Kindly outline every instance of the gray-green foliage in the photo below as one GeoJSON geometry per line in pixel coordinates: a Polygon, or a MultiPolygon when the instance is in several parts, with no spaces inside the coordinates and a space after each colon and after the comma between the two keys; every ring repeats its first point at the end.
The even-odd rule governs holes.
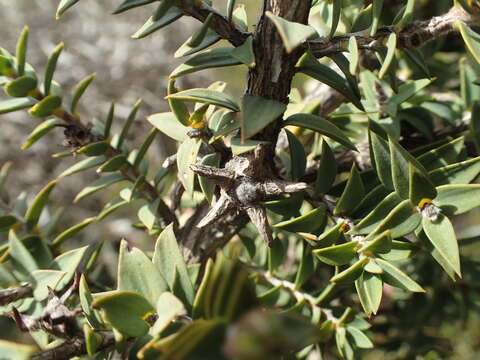
{"type": "MultiPolygon", "coordinates": [[[[455,216],[480,207],[480,185],[475,183],[480,173],[480,94],[478,90],[480,70],[480,36],[469,26],[480,22],[480,8],[476,1],[440,1],[423,6],[409,0],[400,9],[378,0],[367,6],[360,0],[322,1],[289,2],[310,21],[295,19],[293,13],[267,5],[257,30],[246,20],[252,5],[228,1],[225,15],[211,7],[211,1],[124,0],[113,13],[117,14],[142,6],[152,7],[152,15],[132,37],[158,36],[157,31],[186,15],[205,20],[177,51],[174,57],[190,57],[172,71],[165,93],[171,111],[147,116],[151,129],[138,149],[132,149],[127,138],[142,101],[135,102],[119,133],[111,133],[116,107],[112,104],[107,118],[91,127],[76,110],[81,97],[93,83],[94,74],[84,79],[70,92],[55,81],[56,63],[62,61],[63,42],[50,55],[43,75],[28,64],[28,26],[20,34],[15,55],[0,47],[0,83],[5,93],[0,102],[0,114],[27,111],[35,123],[22,148],[30,150],[50,132],[63,128],[68,151],[55,157],[75,156],[76,163],[47,183],[37,195],[9,198],[7,176],[12,163],[6,162],[0,170],[0,303],[3,314],[12,317],[22,331],[30,331],[37,347],[0,340],[0,358],[27,359],[37,352],[50,359],[47,348],[56,347],[62,358],[87,355],[105,359],[115,351],[131,358],[162,359],[230,359],[305,358],[315,354],[352,359],[370,353],[365,349],[400,350],[400,344],[412,343],[405,357],[432,354],[420,329],[416,339],[408,338],[403,328],[423,328],[425,318],[459,317],[479,308],[477,261],[461,249],[479,239],[456,239],[455,216]],[[137,227],[144,230],[156,243],[149,249],[132,248],[125,239],[120,243],[116,287],[103,281],[100,257],[102,245],[71,249],[78,234],[122,207],[136,209],[137,227]],[[59,226],[58,216],[44,216],[57,206],[48,199],[62,179],[96,168],[99,177],[74,196],[75,203],[115,184],[121,190],[98,214],[71,226],[59,226]],[[239,98],[228,92],[228,81],[215,81],[207,88],[176,89],[174,80],[198,71],[239,65],[250,71],[247,92],[239,98]],[[320,100],[287,84],[288,100],[268,91],[285,80],[279,72],[291,58],[289,74],[325,84],[329,96],[320,100]],[[150,165],[148,151],[159,131],[177,142],[179,151],[161,167],[150,165]],[[434,26],[420,16],[437,11],[444,26],[434,26]],[[266,22],[271,25],[273,44],[258,36],[266,22]],[[464,43],[446,44],[444,34],[449,32],[464,43]],[[263,58],[272,48],[284,57],[263,58]],[[403,311],[414,325],[401,324],[403,311]],[[380,339],[376,325],[389,328],[380,339]],[[72,348],[72,337],[86,347],[72,348]],[[447,311],[433,306],[443,301],[447,311]],[[416,320],[416,306],[423,308],[416,320]],[[464,286],[451,290],[456,281],[464,286]],[[223,37],[230,42],[215,45],[223,37]]],[[[80,12],[82,0],[61,0],[56,14],[59,18],[76,3],[80,12]]]]}

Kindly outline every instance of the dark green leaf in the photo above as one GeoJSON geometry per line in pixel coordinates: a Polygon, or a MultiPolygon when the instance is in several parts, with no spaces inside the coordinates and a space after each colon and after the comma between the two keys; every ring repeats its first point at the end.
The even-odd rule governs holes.
{"type": "Polygon", "coordinates": [[[131,37],[137,39],[143,38],[164,27],[170,24],[180,18],[184,14],[176,7],[172,6],[165,14],[163,17],[156,21],[154,21],[153,16],[149,18],[145,24],[131,37]]]}
{"type": "Polygon", "coordinates": [[[17,78],[5,84],[5,93],[9,96],[14,97],[18,97],[22,98],[28,96],[36,89],[37,85],[37,79],[29,75],[24,75],[17,78]]]}
{"type": "Polygon", "coordinates": [[[335,215],[342,214],[350,214],[359,204],[363,198],[365,194],[365,192],[362,180],[358,171],[356,168],[355,163],[353,163],[349,177],[347,183],[343,192],[341,196],[338,200],[335,207],[334,211],[333,211],[335,215]]]}
{"type": "Polygon", "coordinates": [[[49,95],[41,100],[36,104],[28,111],[31,116],[36,117],[44,117],[49,116],[53,114],[55,110],[59,110],[62,104],[62,97],[55,95],[49,95]]]}
{"type": "Polygon", "coordinates": [[[76,108],[81,97],[94,79],[97,73],[93,73],[77,84],[74,90],[71,107],[71,111],[74,115],[76,111],[76,108]]]}
{"type": "Polygon", "coordinates": [[[400,288],[408,291],[417,292],[426,292],[422,287],[403,272],[390,263],[381,259],[376,259],[378,265],[382,268],[384,272],[381,276],[384,281],[392,286],[400,288]]]}
{"type": "Polygon", "coordinates": [[[240,111],[239,107],[233,98],[224,93],[212,90],[196,88],[183,91],[173,94],[167,96],[166,98],[169,99],[173,98],[186,101],[190,101],[203,103],[207,103],[218,106],[224,107],[233,111],[240,111]]]}
{"type": "Polygon", "coordinates": [[[58,182],[55,180],[45,186],[36,196],[29,207],[25,215],[25,219],[28,229],[33,229],[37,224],[41,214],[47,202],[51,192],[58,182]]]}
{"type": "Polygon", "coordinates": [[[60,55],[64,48],[64,43],[62,42],[57,46],[49,57],[46,68],[44,83],[44,95],[46,96],[50,95],[50,91],[52,83],[54,73],[56,69],[57,62],[60,55]]]}
{"type": "Polygon", "coordinates": [[[22,144],[21,149],[24,150],[29,148],[30,147],[36,142],[57,126],[62,123],[62,120],[57,118],[52,118],[54,119],[49,119],[43,122],[36,127],[31,133],[25,142],[22,144]]]}
{"type": "Polygon", "coordinates": [[[95,181],[86,187],[77,194],[74,200],[75,203],[86,197],[91,195],[96,192],[108,187],[111,185],[121,181],[126,180],[122,174],[117,173],[113,173],[105,176],[95,181]]]}
{"type": "Polygon", "coordinates": [[[268,125],[280,117],[286,109],[286,105],[277,101],[267,99],[259,96],[247,95],[249,94],[243,96],[242,100],[241,109],[242,114],[241,119],[241,131],[242,141],[248,139],[259,132],[268,125]]]}

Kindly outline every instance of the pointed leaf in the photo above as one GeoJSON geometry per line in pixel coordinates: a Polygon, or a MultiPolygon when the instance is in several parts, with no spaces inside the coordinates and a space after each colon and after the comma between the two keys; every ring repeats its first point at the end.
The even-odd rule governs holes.
{"type": "Polygon", "coordinates": [[[183,141],[187,139],[188,128],[180,123],[173,113],[169,112],[164,113],[159,113],[148,116],[147,119],[152,125],[166,135],[175,140],[179,141],[183,141]]]}
{"type": "Polygon", "coordinates": [[[427,176],[421,172],[410,163],[409,164],[409,196],[412,203],[418,206],[424,199],[430,200],[434,199],[437,195],[437,191],[434,185],[427,176]]]}
{"type": "Polygon", "coordinates": [[[54,187],[55,187],[57,183],[56,179],[45,186],[36,196],[29,207],[26,213],[25,218],[26,223],[28,228],[31,229],[37,225],[38,221],[43,210],[48,200],[50,194],[54,187]]]}
{"type": "Polygon", "coordinates": [[[362,258],[346,269],[331,278],[330,282],[342,284],[352,283],[362,275],[364,266],[368,263],[369,259],[367,258],[362,258]]]}
{"type": "Polygon", "coordinates": [[[55,95],[49,95],[36,104],[28,111],[31,116],[36,117],[44,117],[52,115],[54,111],[60,108],[62,103],[62,97],[55,95]]]}
{"type": "Polygon", "coordinates": [[[125,180],[124,175],[120,173],[113,173],[100,178],[87,186],[76,195],[74,202],[75,203],[86,197],[91,195],[96,192],[106,188],[118,182],[125,180]]]}
{"type": "Polygon", "coordinates": [[[29,94],[35,90],[37,86],[37,79],[29,75],[24,75],[17,78],[5,84],[4,88],[5,92],[8,96],[15,97],[24,97],[29,96],[29,94]]]}
{"type": "Polygon", "coordinates": [[[57,20],[60,19],[63,14],[71,7],[76,4],[79,0],[61,0],[58,6],[56,13],[56,18],[57,20]]]}
{"type": "Polygon", "coordinates": [[[239,111],[240,109],[236,103],[233,98],[224,93],[212,90],[196,88],[183,91],[173,94],[166,96],[167,99],[173,98],[186,101],[191,101],[203,103],[207,103],[218,106],[224,107],[233,111],[239,111]]]}
{"type": "Polygon", "coordinates": [[[357,253],[356,249],[359,244],[357,241],[351,241],[346,243],[342,244],[319,249],[313,250],[313,253],[322,261],[330,265],[339,266],[347,264],[351,262],[354,258],[357,253]]]}
{"type": "Polygon", "coordinates": [[[276,228],[291,232],[308,232],[313,233],[317,230],[323,225],[325,218],[326,206],[322,204],[323,205],[299,217],[289,220],[284,221],[273,225],[273,228],[276,228]]]}
{"type": "Polygon", "coordinates": [[[351,169],[350,175],[344,190],[341,196],[338,200],[335,207],[334,212],[333,210],[334,215],[343,214],[348,214],[352,212],[359,204],[363,198],[365,194],[363,183],[359,173],[354,163],[351,169]]]}
{"type": "Polygon", "coordinates": [[[62,120],[58,118],[52,118],[54,119],[49,119],[43,122],[36,127],[31,133],[25,142],[22,144],[21,149],[23,150],[27,149],[44,136],[54,128],[63,122],[62,121],[62,120]]]}
{"type": "Polygon", "coordinates": [[[288,21],[280,17],[275,15],[272,12],[268,11],[265,14],[274,24],[276,28],[279,33],[285,47],[288,53],[290,53],[303,43],[306,40],[316,34],[316,32],[314,28],[310,26],[299,23],[288,21]]]}
{"type": "MultiPolygon", "coordinates": [[[[202,190],[207,200],[211,205],[213,196],[215,189],[216,183],[203,176],[199,176],[199,183],[202,190]]],[[[203,157],[200,163],[206,165],[216,167],[220,166],[221,155],[218,153],[212,153],[214,154],[209,154],[203,157]]]]}
{"type": "Polygon", "coordinates": [[[247,95],[242,98],[241,112],[242,112],[241,122],[242,140],[246,140],[259,132],[268,125],[280,117],[286,109],[286,105],[277,101],[267,99],[259,96],[247,95]]]}
{"type": "Polygon", "coordinates": [[[408,291],[417,292],[426,292],[422,287],[403,272],[390,263],[381,259],[377,259],[378,265],[385,271],[381,276],[384,281],[392,286],[400,288],[408,291]]]}
{"type": "Polygon", "coordinates": [[[29,97],[24,97],[26,98],[18,98],[1,101],[0,102],[0,114],[4,114],[24,109],[29,108],[36,104],[38,102],[34,99],[29,97]]]}
{"type": "Polygon", "coordinates": [[[194,187],[195,173],[190,169],[190,165],[197,163],[197,155],[201,145],[201,141],[194,139],[189,138],[182,143],[179,148],[177,152],[177,158],[178,176],[184,187],[189,196],[193,199],[194,187]]]}
{"type": "Polygon", "coordinates": [[[438,195],[434,200],[434,204],[442,209],[447,216],[461,214],[471,210],[472,209],[480,206],[480,184],[470,184],[468,185],[444,185],[437,187],[438,195]]]}
{"type": "Polygon", "coordinates": [[[158,20],[154,22],[154,16],[150,17],[147,21],[131,38],[138,39],[143,38],[164,27],[170,24],[180,18],[184,14],[176,7],[172,6],[165,14],[165,15],[158,20]]]}

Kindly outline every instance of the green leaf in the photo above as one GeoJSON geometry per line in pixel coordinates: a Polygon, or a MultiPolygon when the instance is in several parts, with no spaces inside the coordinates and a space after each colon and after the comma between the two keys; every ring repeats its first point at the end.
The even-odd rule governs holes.
{"type": "Polygon", "coordinates": [[[383,4],[384,0],[373,0],[372,19],[371,29],[370,32],[370,36],[374,36],[377,32],[378,27],[380,23],[383,4]]]}
{"type": "Polygon", "coordinates": [[[382,268],[384,272],[381,276],[384,281],[390,285],[396,287],[409,291],[414,292],[426,292],[422,287],[403,272],[390,263],[381,259],[376,259],[378,265],[382,268]]]}
{"type": "Polygon", "coordinates": [[[242,100],[241,109],[242,114],[241,119],[241,131],[242,141],[248,139],[259,132],[272,122],[279,118],[283,114],[286,109],[286,105],[277,101],[267,99],[259,96],[247,95],[249,94],[243,96],[242,100]]]}
{"type": "Polygon", "coordinates": [[[420,223],[421,219],[421,215],[411,203],[408,199],[399,203],[370,234],[371,236],[382,233],[387,230],[390,230],[393,239],[406,235],[414,231],[420,223]]]}
{"type": "Polygon", "coordinates": [[[156,10],[152,18],[153,21],[156,22],[163,18],[168,12],[171,9],[175,2],[175,0],[164,0],[162,1],[161,1],[156,10]]]}
{"type": "Polygon", "coordinates": [[[317,173],[315,182],[314,191],[315,197],[318,197],[328,192],[332,186],[335,180],[337,173],[337,164],[333,153],[330,147],[323,137],[321,143],[321,153],[320,164],[317,173]]]}
{"type": "Polygon", "coordinates": [[[358,253],[359,252],[366,254],[370,253],[377,254],[384,254],[389,253],[392,247],[392,239],[390,230],[386,230],[371,241],[365,241],[362,247],[358,249],[358,253]]]}
{"type": "Polygon", "coordinates": [[[412,243],[405,241],[401,241],[393,240],[391,249],[389,253],[383,254],[379,254],[378,257],[388,261],[398,261],[408,259],[414,251],[416,247],[412,243]]]}
{"type": "Polygon", "coordinates": [[[358,295],[363,308],[367,315],[376,314],[379,308],[381,302],[383,290],[383,282],[380,276],[364,272],[360,278],[356,280],[355,284],[358,295]]]}
{"type": "Polygon", "coordinates": [[[275,228],[291,232],[304,232],[313,233],[323,226],[325,218],[326,212],[326,206],[322,204],[320,206],[299,217],[289,220],[283,221],[272,226],[275,228]]]}
{"type": "Polygon", "coordinates": [[[430,172],[429,176],[432,182],[437,186],[449,184],[467,184],[471,182],[479,176],[480,172],[480,157],[475,158],[438,168],[430,172]]]}
{"type": "Polygon", "coordinates": [[[330,282],[342,284],[352,283],[362,275],[364,266],[368,263],[369,259],[365,257],[357,261],[352,265],[348,268],[337,274],[330,279],[330,282]]]}
{"type": "Polygon", "coordinates": [[[427,176],[421,172],[410,163],[409,164],[409,196],[412,203],[417,206],[426,199],[431,200],[435,198],[437,194],[437,191],[434,185],[427,176]]]}
{"type": "Polygon", "coordinates": [[[434,200],[434,204],[442,209],[443,212],[448,216],[461,214],[469,211],[472,209],[480,206],[480,184],[470,184],[466,185],[444,185],[437,187],[438,195],[434,200]]]}
{"type": "Polygon", "coordinates": [[[316,32],[314,28],[310,26],[295,22],[288,21],[280,17],[275,15],[272,12],[268,11],[264,13],[274,24],[276,28],[279,33],[288,54],[292,52],[306,40],[316,34],[316,32]]]}
{"type": "Polygon", "coordinates": [[[0,114],[3,114],[12,112],[28,108],[36,104],[38,102],[34,99],[29,97],[24,97],[26,98],[19,98],[0,101],[0,114]]]}
{"type": "Polygon", "coordinates": [[[332,139],[340,143],[350,149],[357,151],[356,147],[340,129],[331,122],[318,116],[313,115],[309,114],[302,114],[300,113],[289,116],[283,123],[283,126],[293,125],[309,129],[315,131],[332,139]]]}
{"type": "Polygon", "coordinates": [[[342,4],[342,0],[334,0],[330,3],[332,4],[332,9],[331,13],[332,17],[329,20],[329,25],[330,29],[329,38],[333,37],[337,29],[341,14],[342,4]]]}
{"type": "Polygon", "coordinates": [[[183,14],[177,7],[173,6],[165,13],[163,17],[156,21],[154,21],[154,16],[150,17],[147,21],[131,38],[138,39],[143,38],[164,27],[170,24],[180,18],[183,14]]]}
{"type": "Polygon", "coordinates": [[[179,278],[185,297],[186,302],[190,307],[193,303],[194,297],[194,289],[189,277],[187,267],[179,249],[175,235],[173,231],[173,225],[169,224],[162,232],[158,238],[155,247],[155,251],[153,257],[153,262],[158,268],[171,289],[174,282],[174,269],[176,268],[178,272],[179,278]]]}
{"type": "Polygon", "coordinates": [[[255,57],[253,49],[253,37],[249,36],[242,45],[235,47],[231,52],[231,56],[242,62],[244,64],[251,68],[255,67],[255,57]]]}
{"type": "Polygon", "coordinates": [[[6,359],[25,360],[29,360],[31,357],[37,350],[35,346],[16,343],[4,340],[0,340],[0,352],[5,360],[6,359]]]}
{"type": "Polygon", "coordinates": [[[137,292],[145,297],[149,301],[152,306],[155,306],[161,294],[168,289],[168,285],[160,273],[157,266],[140,250],[137,248],[128,249],[126,240],[121,240],[118,264],[118,290],[137,292]]]}
{"type": "Polygon", "coordinates": [[[373,8],[371,4],[361,10],[355,18],[351,27],[350,32],[354,33],[366,30],[367,29],[371,26],[373,18],[372,17],[372,12],[373,8]]]}
{"type": "Polygon", "coordinates": [[[449,165],[459,160],[458,158],[461,152],[464,148],[464,137],[459,137],[439,147],[429,151],[425,153],[418,157],[418,162],[422,164],[428,171],[433,170],[440,167],[449,165]]]}
{"type": "Polygon", "coordinates": [[[480,35],[474,31],[468,26],[464,23],[458,20],[455,25],[459,31],[469,51],[473,56],[478,63],[480,63],[480,35]]]}
{"type": "Polygon", "coordinates": [[[392,96],[391,96],[389,100],[388,105],[394,105],[398,106],[405,102],[422,89],[429,85],[433,80],[431,79],[421,79],[410,82],[406,82],[398,87],[398,92],[392,96]]]}
{"type": "Polygon", "coordinates": [[[203,22],[202,25],[199,30],[192,35],[187,44],[191,47],[195,47],[199,45],[204,39],[208,30],[209,30],[211,21],[212,21],[213,17],[213,13],[210,13],[207,17],[203,22]]]}
{"type": "Polygon", "coordinates": [[[386,43],[387,51],[386,55],[381,68],[378,75],[379,79],[383,79],[384,77],[387,73],[394,59],[396,47],[397,45],[397,37],[395,32],[392,32],[389,36],[386,43]]]}
{"type": "Polygon", "coordinates": [[[173,94],[166,96],[167,100],[172,98],[187,101],[191,101],[195,102],[206,103],[222,107],[229,109],[233,111],[240,111],[239,107],[233,98],[224,93],[212,90],[206,89],[196,88],[183,91],[173,94]]]}
{"type": "Polygon", "coordinates": [[[314,260],[312,255],[311,246],[305,243],[303,246],[304,247],[300,261],[299,268],[296,275],[295,280],[295,288],[301,288],[304,283],[312,276],[315,270],[315,265],[314,260]]]}
{"type": "Polygon", "coordinates": [[[117,7],[113,14],[119,14],[130,9],[148,4],[156,1],[158,0],[124,0],[121,5],[117,7]]]}
{"type": "Polygon", "coordinates": [[[209,120],[209,127],[212,131],[213,135],[209,142],[211,143],[217,140],[223,136],[228,134],[235,130],[240,128],[240,113],[230,112],[231,111],[226,112],[222,109],[214,113],[209,120]]]}
{"type": "Polygon", "coordinates": [[[36,142],[44,136],[54,128],[61,124],[63,120],[56,118],[46,120],[37,126],[31,133],[25,142],[22,144],[21,149],[24,150],[29,148],[36,142]]]}
{"type": "Polygon", "coordinates": [[[52,262],[50,266],[53,269],[63,271],[66,273],[62,278],[57,285],[56,290],[61,290],[70,283],[70,282],[82,261],[85,256],[88,246],[83,247],[67,251],[56,257],[52,262]]]}
{"type": "Polygon", "coordinates": [[[113,146],[117,149],[122,149],[122,145],[132,125],[135,120],[138,110],[142,102],[140,98],[139,100],[137,100],[129,114],[123,126],[120,134],[117,139],[117,140],[113,146]]]}
{"type": "Polygon", "coordinates": [[[164,113],[159,113],[148,116],[147,119],[152,125],[166,135],[175,140],[180,141],[184,141],[188,139],[187,133],[189,128],[181,124],[172,112],[166,112],[164,113]]]}
{"type": "Polygon", "coordinates": [[[63,14],[71,7],[76,4],[79,0],[61,0],[58,6],[56,13],[56,18],[57,20],[60,19],[63,14]]]}
{"type": "Polygon", "coordinates": [[[449,219],[441,213],[436,221],[432,221],[426,217],[423,217],[422,222],[423,229],[428,238],[435,248],[459,277],[461,277],[459,248],[453,227],[449,219]]]}
{"type": "Polygon", "coordinates": [[[145,335],[148,331],[150,327],[149,320],[153,316],[155,309],[145,298],[136,292],[124,291],[116,291],[100,297],[93,301],[92,307],[103,310],[105,317],[116,330],[127,336],[138,337],[145,335]]]}
{"type": "Polygon", "coordinates": [[[250,139],[243,142],[241,142],[240,138],[234,137],[231,141],[231,145],[232,153],[235,155],[239,155],[253,150],[260,144],[268,144],[269,142],[257,140],[252,140],[250,139]]]}
{"type": "Polygon", "coordinates": [[[8,83],[8,79],[14,76],[15,72],[14,71],[13,65],[13,61],[12,59],[2,55],[0,55],[0,75],[4,76],[6,80],[8,83]]]}
{"type": "Polygon", "coordinates": [[[137,215],[141,222],[145,225],[147,229],[151,231],[152,230],[154,226],[156,221],[157,211],[159,204],[160,199],[158,199],[153,202],[147,202],[146,204],[139,208],[137,215]]]}
{"type": "Polygon", "coordinates": [[[475,101],[473,104],[472,108],[471,119],[469,124],[469,128],[472,139],[475,145],[476,150],[477,154],[480,154],[480,101],[475,101]]]}
{"type": "Polygon", "coordinates": [[[411,22],[413,15],[415,4],[415,0],[407,0],[407,3],[405,7],[402,15],[398,22],[395,23],[395,29],[396,31],[400,31],[403,29],[411,22]]]}
{"type": "Polygon", "coordinates": [[[62,41],[54,50],[50,56],[49,57],[46,68],[44,83],[44,95],[46,96],[50,95],[50,91],[54,73],[56,69],[57,62],[60,55],[64,48],[64,44],[62,41]]]}
{"type": "Polygon", "coordinates": [[[166,328],[174,321],[188,314],[182,302],[175,296],[169,292],[163,292],[158,299],[156,303],[156,308],[158,316],[153,326],[151,331],[154,335],[159,334],[166,328]]]}
{"type": "Polygon", "coordinates": [[[195,55],[185,62],[177,67],[169,76],[170,80],[184,75],[210,68],[218,68],[242,64],[241,61],[231,55],[233,49],[229,47],[222,47],[206,51],[202,53],[195,55]]]}
{"type": "Polygon", "coordinates": [[[49,116],[53,114],[55,110],[60,109],[62,102],[62,97],[55,95],[49,95],[44,98],[36,104],[28,111],[31,116],[36,117],[44,117],[49,116]]]}
{"type": "Polygon", "coordinates": [[[195,173],[190,169],[190,165],[197,163],[197,156],[202,142],[197,139],[192,138],[192,139],[189,138],[183,142],[178,149],[177,154],[177,160],[178,176],[188,195],[193,199],[194,187],[195,173]]]}
{"type": "MultiPolygon", "coordinates": [[[[211,205],[213,196],[215,189],[216,183],[203,176],[199,176],[198,178],[200,186],[207,200],[211,205]]],[[[200,162],[203,165],[218,167],[220,165],[221,155],[218,153],[212,153],[204,156],[200,162]]]]}
{"type": "Polygon", "coordinates": [[[302,144],[298,138],[292,133],[286,129],[285,130],[287,135],[289,146],[291,162],[291,174],[292,180],[299,180],[305,173],[307,161],[307,156],[304,149],[302,144]]]}
{"type": "Polygon", "coordinates": [[[8,230],[18,222],[16,221],[18,221],[16,217],[12,215],[4,215],[0,216],[0,231],[3,231],[8,230]]]}
{"type": "Polygon", "coordinates": [[[13,268],[15,272],[19,272],[21,274],[25,277],[29,277],[32,271],[39,269],[35,260],[27,249],[24,245],[18,238],[14,231],[10,230],[8,238],[9,238],[10,257],[13,268]]]}
{"type": "Polygon", "coordinates": [[[22,77],[25,73],[26,58],[27,48],[29,33],[29,28],[28,26],[24,26],[16,45],[16,53],[17,75],[22,77]]]}
{"type": "Polygon", "coordinates": [[[119,170],[127,163],[127,159],[125,155],[121,154],[120,154],[113,157],[108,160],[101,166],[97,169],[97,173],[114,172],[119,170]]]}
{"type": "MultiPolygon", "coordinates": [[[[171,98],[169,98],[168,101],[169,106],[172,112],[180,123],[188,127],[189,123],[190,114],[186,105],[183,101],[171,98]]],[[[167,95],[175,94],[179,91],[175,86],[175,80],[170,79],[168,83],[167,90],[167,95]]]]}
{"type": "Polygon", "coordinates": [[[369,137],[370,145],[373,156],[375,168],[377,174],[380,180],[388,190],[394,190],[391,168],[390,151],[388,142],[374,132],[369,130],[369,137]]]}
{"type": "MultiPolygon", "coordinates": [[[[192,47],[188,45],[193,35],[189,37],[181,47],[175,52],[174,57],[178,58],[194,54],[218,42],[221,38],[214,30],[208,29],[206,34],[202,41],[198,46],[192,47]]],[[[232,50],[232,56],[234,56],[235,50],[232,50]]]]}
{"type": "Polygon", "coordinates": [[[356,75],[358,67],[359,61],[359,54],[357,41],[355,36],[351,36],[349,40],[348,47],[348,48],[350,55],[349,71],[351,75],[356,75]]]}
{"type": "Polygon", "coordinates": [[[84,228],[97,220],[95,217],[90,217],[92,218],[88,218],[64,231],[56,237],[55,238],[52,242],[53,245],[57,245],[57,246],[72,237],[84,228]]]}
{"type": "Polygon", "coordinates": [[[351,241],[346,243],[313,250],[313,254],[317,256],[318,259],[330,265],[337,266],[345,265],[350,263],[354,258],[357,253],[356,249],[359,245],[358,241],[351,241]]]}
{"type": "Polygon", "coordinates": [[[301,72],[333,88],[342,94],[358,108],[363,111],[363,107],[358,96],[351,89],[347,81],[333,70],[317,61],[317,60],[308,50],[299,60],[296,66],[298,72],[301,72]]]}
{"type": "MultiPolygon", "coordinates": [[[[63,271],[53,270],[36,270],[31,273],[31,278],[33,278],[34,288],[33,294],[36,301],[40,302],[45,301],[48,297],[49,293],[48,288],[49,287],[55,290],[67,273],[63,271]]],[[[58,290],[62,290],[59,287],[58,290]]]]}
{"type": "Polygon", "coordinates": [[[26,213],[25,218],[26,224],[28,229],[33,229],[37,224],[41,214],[47,202],[51,192],[58,182],[55,180],[45,186],[36,196],[29,207],[26,213]]]}
{"type": "Polygon", "coordinates": [[[81,97],[85,92],[88,87],[94,79],[97,73],[93,73],[77,84],[74,90],[73,95],[71,107],[71,111],[74,115],[76,111],[76,108],[81,97]]]}
{"type": "Polygon", "coordinates": [[[110,137],[110,133],[111,127],[113,121],[115,108],[115,104],[116,103],[112,102],[109,109],[106,120],[104,126],[104,138],[107,139],[110,137]]]}
{"type": "Polygon", "coordinates": [[[126,180],[123,175],[124,174],[118,173],[113,173],[100,178],[84,188],[75,196],[74,203],[75,203],[88,196],[92,195],[92,194],[108,187],[111,185],[121,181],[126,180]]]}
{"type": "Polygon", "coordinates": [[[334,215],[345,214],[349,214],[358,206],[365,195],[365,191],[362,180],[358,171],[356,168],[355,163],[353,163],[347,183],[341,196],[338,200],[335,207],[334,212],[333,210],[334,215]]]}
{"type": "Polygon", "coordinates": [[[37,79],[29,75],[24,75],[17,78],[5,84],[5,92],[8,96],[15,97],[20,97],[20,98],[28,96],[31,92],[35,90],[37,86],[37,79]]]}
{"type": "Polygon", "coordinates": [[[110,147],[109,143],[105,141],[99,141],[97,142],[90,143],[88,144],[83,146],[76,150],[76,152],[90,157],[96,157],[96,158],[103,154],[107,152],[107,151],[110,147]]]}

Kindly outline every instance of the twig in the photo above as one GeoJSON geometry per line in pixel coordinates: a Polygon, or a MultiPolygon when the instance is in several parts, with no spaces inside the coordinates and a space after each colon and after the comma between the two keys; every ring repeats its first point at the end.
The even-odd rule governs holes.
{"type": "Polygon", "coordinates": [[[0,290],[0,306],[4,306],[10,303],[23,298],[31,297],[33,293],[33,289],[30,284],[26,284],[18,287],[13,287],[0,290]]]}
{"type": "MultiPolygon", "coordinates": [[[[443,15],[434,17],[428,20],[413,23],[397,33],[397,48],[401,49],[416,48],[426,43],[456,30],[455,23],[459,21],[468,24],[477,24],[480,19],[480,13],[469,14],[459,6],[455,6],[447,13],[443,15]]],[[[367,50],[376,50],[385,47],[384,41],[391,33],[396,31],[394,26],[387,26],[379,29],[377,33],[373,36],[365,36],[363,32],[352,33],[334,37],[329,40],[325,38],[318,40],[314,40],[306,42],[306,48],[310,49],[315,56],[320,58],[338,53],[347,51],[348,42],[351,37],[355,36],[359,48],[367,50]]]]}
{"type": "MultiPolygon", "coordinates": [[[[30,360],[52,360],[69,359],[87,354],[85,338],[78,338],[71,341],[67,341],[53,348],[45,350],[33,355],[30,360]]],[[[102,336],[102,341],[97,347],[97,351],[105,350],[106,349],[112,347],[115,343],[113,332],[107,331],[101,331],[97,333],[102,336]]]]}
{"type": "Polygon", "coordinates": [[[209,27],[214,30],[220,36],[224,39],[229,41],[232,45],[237,46],[243,44],[246,39],[250,34],[250,33],[242,31],[236,27],[234,22],[229,20],[224,16],[206,4],[202,1],[182,0],[177,3],[177,7],[187,15],[193,17],[202,22],[211,14],[214,14],[209,27]]]}

